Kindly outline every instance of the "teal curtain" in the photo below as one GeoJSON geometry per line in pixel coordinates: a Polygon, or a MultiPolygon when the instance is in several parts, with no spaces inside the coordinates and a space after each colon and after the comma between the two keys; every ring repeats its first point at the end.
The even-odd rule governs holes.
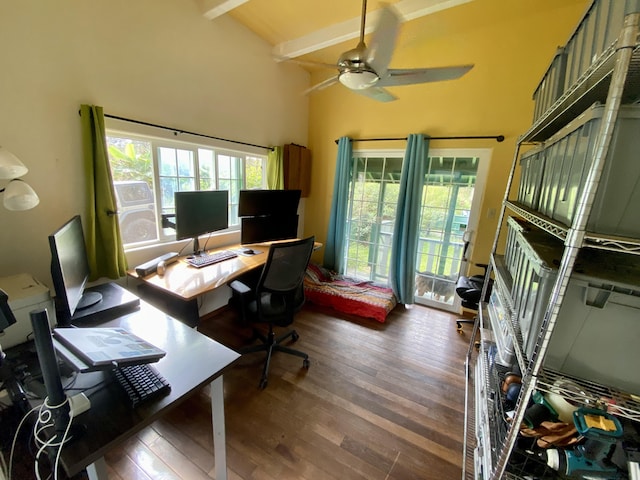
{"type": "Polygon", "coordinates": [[[84,225],[86,246],[91,276],[90,280],[95,280],[102,277],[116,279],[126,275],[127,263],[121,238],[117,213],[117,209],[107,147],[103,111],[102,107],[87,105],[81,105],[81,113],[83,152],[87,190],[87,210],[84,225]]]}
{"type": "Polygon", "coordinates": [[[284,188],[283,159],[283,146],[273,147],[273,149],[268,155],[267,160],[267,183],[268,189],[275,190],[279,190],[284,188]]]}
{"type": "Polygon", "coordinates": [[[324,256],[323,263],[325,267],[336,271],[342,273],[344,272],[344,248],[348,234],[347,223],[347,217],[350,175],[350,171],[352,160],[352,143],[350,137],[341,137],[338,143],[338,151],[330,217],[326,242],[324,250],[324,256]]]}
{"type": "Polygon", "coordinates": [[[409,135],[402,168],[400,186],[390,259],[390,280],[391,286],[399,302],[405,304],[413,304],[415,284],[415,268],[420,226],[419,224],[428,148],[428,140],[421,134],[409,135]]]}

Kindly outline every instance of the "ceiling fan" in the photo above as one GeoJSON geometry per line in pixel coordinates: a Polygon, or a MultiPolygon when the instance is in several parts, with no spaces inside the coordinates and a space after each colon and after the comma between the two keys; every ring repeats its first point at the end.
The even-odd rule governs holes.
{"type": "Polygon", "coordinates": [[[297,63],[334,68],[338,68],[338,75],[328,79],[308,89],[305,93],[309,93],[326,88],[338,82],[355,92],[382,102],[392,101],[397,98],[383,87],[397,86],[457,79],[469,71],[474,65],[466,65],[446,67],[405,69],[388,69],[393,54],[401,20],[393,7],[387,6],[381,9],[378,23],[372,35],[370,47],[366,45],[364,41],[367,0],[363,0],[359,43],[356,47],[343,53],[340,57],[336,65],[311,62],[297,62],[297,63]]]}

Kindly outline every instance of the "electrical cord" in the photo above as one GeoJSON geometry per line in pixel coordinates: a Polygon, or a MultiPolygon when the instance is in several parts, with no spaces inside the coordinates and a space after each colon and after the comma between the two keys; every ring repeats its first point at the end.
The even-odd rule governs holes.
{"type": "Polygon", "coordinates": [[[60,455],[70,430],[73,419],[73,411],[69,408],[69,418],[63,435],[61,441],[56,441],[58,435],[53,436],[47,440],[40,439],[40,434],[51,428],[55,428],[55,422],[53,418],[52,410],[58,409],[70,404],[69,396],[65,398],[64,402],[58,405],[52,406],[48,404],[48,396],[40,407],[38,415],[38,419],[34,427],[34,440],[37,446],[41,445],[36,455],[35,460],[34,468],[37,480],[41,480],[39,469],[39,458],[43,451],[50,447],[58,447],[55,460],[53,467],[54,479],[58,480],[58,468],[60,455]]]}
{"type": "Polygon", "coordinates": [[[8,472],[7,465],[5,461],[3,453],[0,450],[0,473],[6,478],[8,478],[8,472]]]}
{"type": "Polygon", "coordinates": [[[12,472],[13,458],[15,447],[20,430],[22,426],[30,414],[42,407],[40,406],[34,407],[24,415],[19,424],[14,435],[10,452],[9,461],[9,465],[7,478],[10,480],[12,472]]]}

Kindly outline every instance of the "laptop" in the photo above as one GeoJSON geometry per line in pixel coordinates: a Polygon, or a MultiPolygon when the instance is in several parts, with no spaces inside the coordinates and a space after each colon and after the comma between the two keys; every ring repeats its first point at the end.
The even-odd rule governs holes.
{"type": "Polygon", "coordinates": [[[54,344],[59,353],[81,371],[121,367],[119,366],[154,362],[165,356],[166,352],[123,328],[96,327],[92,328],[57,328],[53,329],[54,344]],[[75,360],[67,357],[76,357],[75,360]],[[78,358],[82,363],[77,362],[78,358]]]}

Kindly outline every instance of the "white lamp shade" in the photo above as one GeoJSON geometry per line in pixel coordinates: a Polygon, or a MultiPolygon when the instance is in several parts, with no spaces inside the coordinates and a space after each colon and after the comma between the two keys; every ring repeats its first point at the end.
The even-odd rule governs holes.
{"type": "Polygon", "coordinates": [[[30,185],[21,180],[12,180],[6,187],[4,191],[4,200],[3,202],[6,209],[14,211],[27,210],[33,208],[39,204],[39,197],[30,185]]]}
{"type": "Polygon", "coordinates": [[[349,71],[345,71],[340,74],[339,81],[344,85],[353,90],[360,90],[368,88],[374,85],[379,79],[378,75],[369,71],[361,71],[357,72],[349,71]]]}
{"type": "Polygon", "coordinates": [[[24,175],[28,172],[28,169],[14,154],[0,146],[0,179],[14,179],[24,175]]]}

